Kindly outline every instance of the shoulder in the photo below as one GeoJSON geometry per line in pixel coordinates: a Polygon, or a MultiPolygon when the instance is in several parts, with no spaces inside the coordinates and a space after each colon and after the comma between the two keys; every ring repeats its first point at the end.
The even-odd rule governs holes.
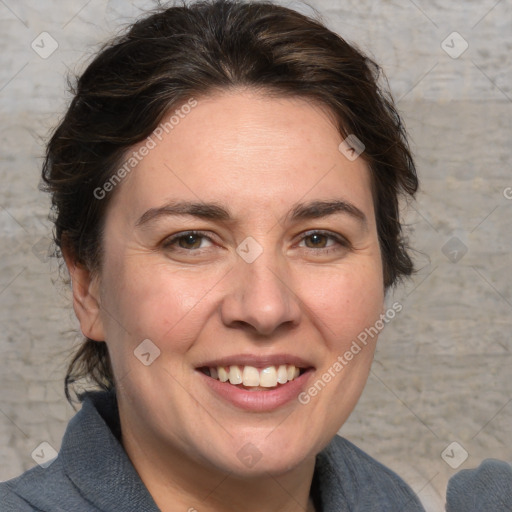
{"type": "Polygon", "coordinates": [[[4,482],[0,482],[0,506],[2,511],[7,512],[33,512],[37,510],[18,494],[14,488],[15,486],[14,480],[4,482]]]}
{"type": "Polygon", "coordinates": [[[78,486],[73,479],[73,473],[69,470],[77,466],[82,466],[83,455],[78,447],[84,444],[85,439],[81,431],[90,427],[93,432],[97,435],[98,429],[94,429],[94,422],[90,420],[95,416],[88,402],[81,409],[69,422],[63,439],[62,446],[57,458],[44,465],[37,465],[16,478],[0,483],[0,511],[5,512],[27,512],[31,511],[44,512],[68,512],[72,510],[79,510],[86,512],[98,510],[87,502],[82,495],[78,486]]]}
{"type": "Polygon", "coordinates": [[[331,493],[334,498],[354,506],[357,504],[358,510],[365,511],[394,512],[402,507],[409,512],[424,512],[424,508],[411,488],[394,472],[344,438],[336,435],[329,444],[317,457],[317,464],[319,484],[323,489],[324,496],[331,493]]]}
{"type": "Polygon", "coordinates": [[[50,510],[54,512],[69,512],[68,505],[73,502],[77,503],[76,499],[81,499],[75,488],[66,475],[58,458],[46,468],[37,466],[27,471],[20,476],[11,480],[0,483],[0,509],[4,512],[45,512],[50,510]],[[65,504],[62,500],[62,496],[66,496],[65,504]]]}
{"type": "Polygon", "coordinates": [[[68,512],[72,511],[89,512],[98,512],[102,510],[121,510],[125,512],[157,512],[158,508],[130,461],[119,440],[120,428],[115,395],[109,392],[90,392],[84,398],[81,408],[69,422],[62,443],[58,457],[46,467],[38,466],[12,480],[0,484],[0,512],[68,512]]]}
{"type": "Polygon", "coordinates": [[[512,466],[505,462],[493,459],[485,459],[478,468],[461,470],[450,479],[447,490],[447,512],[469,512],[485,510],[512,510],[512,466]]]}

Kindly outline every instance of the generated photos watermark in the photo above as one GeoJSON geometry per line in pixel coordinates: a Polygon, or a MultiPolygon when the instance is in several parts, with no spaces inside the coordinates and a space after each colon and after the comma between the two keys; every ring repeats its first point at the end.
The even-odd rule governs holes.
{"type": "Polygon", "coordinates": [[[363,142],[354,134],[349,134],[339,145],[338,150],[350,161],[354,161],[364,152],[366,148],[363,142]]]}
{"type": "Polygon", "coordinates": [[[305,391],[300,393],[297,398],[299,402],[304,405],[308,404],[311,400],[311,398],[317,396],[319,392],[345,368],[355,356],[361,352],[371,339],[375,338],[396,315],[401,312],[403,308],[402,304],[398,302],[394,302],[392,306],[386,310],[372,326],[367,328],[359,334],[350,347],[343,355],[339,355],[334,363],[316,380],[314,384],[305,391]]]}
{"type": "Polygon", "coordinates": [[[187,102],[177,109],[168,117],[166,121],[161,122],[146,139],[145,143],[136,151],[132,151],[130,155],[119,169],[100,187],[94,189],[93,194],[96,199],[101,200],[119,184],[149,153],[153,149],[161,142],[165,134],[169,134],[180,122],[180,120],[185,118],[198,103],[194,98],[190,98],[187,102]]]}

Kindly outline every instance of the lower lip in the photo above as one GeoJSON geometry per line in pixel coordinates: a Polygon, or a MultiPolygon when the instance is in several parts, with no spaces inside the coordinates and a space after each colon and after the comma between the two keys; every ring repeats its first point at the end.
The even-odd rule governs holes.
{"type": "Polygon", "coordinates": [[[272,411],[292,401],[306,388],[306,384],[313,372],[313,369],[307,369],[303,374],[291,381],[274,389],[266,391],[249,391],[235,386],[227,382],[222,382],[207,375],[201,371],[197,370],[200,376],[204,379],[206,384],[218,395],[232,404],[243,410],[255,412],[267,412],[272,411]]]}

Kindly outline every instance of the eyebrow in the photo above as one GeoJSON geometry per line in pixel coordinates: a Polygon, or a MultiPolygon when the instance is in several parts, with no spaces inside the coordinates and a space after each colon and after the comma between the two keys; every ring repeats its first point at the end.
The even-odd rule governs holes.
{"type": "MultiPolygon", "coordinates": [[[[217,221],[226,223],[233,222],[235,220],[227,208],[215,203],[211,203],[184,201],[174,201],[163,206],[147,210],[136,222],[137,227],[142,226],[163,217],[174,216],[193,216],[201,219],[217,221]]],[[[349,216],[356,220],[366,229],[368,224],[367,218],[364,212],[348,201],[339,199],[333,200],[316,200],[306,203],[300,203],[293,206],[287,213],[284,218],[285,222],[292,222],[300,220],[317,219],[339,214],[344,214],[349,216]]]]}

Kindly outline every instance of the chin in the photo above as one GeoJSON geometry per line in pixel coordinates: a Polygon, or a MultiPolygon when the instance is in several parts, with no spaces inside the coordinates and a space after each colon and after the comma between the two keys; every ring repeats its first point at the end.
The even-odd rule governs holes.
{"type": "Polygon", "coordinates": [[[292,447],[288,450],[282,447],[278,448],[275,446],[263,446],[259,448],[255,443],[249,441],[239,444],[239,448],[228,449],[228,453],[224,452],[224,456],[219,459],[219,455],[220,451],[216,451],[210,461],[214,463],[217,468],[227,472],[239,478],[253,478],[283,475],[295,469],[311,457],[311,452],[300,449],[304,447],[296,446],[292,447]]]}

